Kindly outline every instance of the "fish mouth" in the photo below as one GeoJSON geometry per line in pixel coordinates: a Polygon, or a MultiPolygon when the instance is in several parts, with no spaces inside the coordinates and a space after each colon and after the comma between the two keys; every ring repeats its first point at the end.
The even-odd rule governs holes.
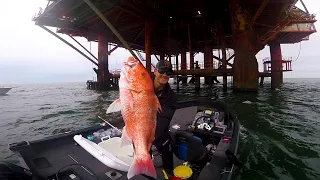
{"type": "Polygon", "coordinates": [[[135,64],[139,62],[138,60],[132,57],[129,57],[126,62],[126,63],[131,64],[135,64]]]}
{"type": "Polygon", "coordinates": [[[125,72],[130,71],[128,70],[132,69],[138,65],[139,61],[134,60],[136,61],[129,61],[129,60],[126,62],[124,62],[124,68],[125,72]]]}
{"type": "Polygon", "coordinates": [[[133,68],[137,65],[138,65],[139,62],[124,62],[125,67],[133,68]]]}
{"type": "Polygon", "coordinates": [[[139,63],[140,62],[132,57],[129,57],[127,61],[123,62],[123,68],[122,66],[120,75],[121,76],[126,79],[126,75],[127,76],[129,71],[135,68],[139,63]]]}
{"type": "Polygon", "coordinates": [[[135,67],[139,62],[140,61],[126,61],[128,62],[124,62],[125,67],[126,66],[129,66],[131,68],[135,67]]]}

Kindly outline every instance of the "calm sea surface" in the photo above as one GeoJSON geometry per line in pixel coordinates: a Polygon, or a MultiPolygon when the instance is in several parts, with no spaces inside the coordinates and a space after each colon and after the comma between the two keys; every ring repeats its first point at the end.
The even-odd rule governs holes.
{"type": "MultiPolygon", "coordinates": [[[[295,180],[320,180],[320,79],[285,79],[284,86],[272,92],[269,87],[271,82],[266,82],[264,88],[260,88],[258,93],[235,93],[230,90],[223,94],[221,84],[210,86],[204,86],[199,93],[194,92],[194,85],[180,86],[184,88],[177,93],[180,100],[199,98],[214,99],[217,95],[219,100],[226,102],[237,114],[241,123],[240,142],[238,156],[244,163],[243,168],[238,168],[234,174],[233,179],[256,180],[272,179],[295,180]]],[[[33,140],[38,139],[59,133],[85,127],[99,122],[98,115],[108,118],[113,118],[112,116],[106,117],[105,110],[112,101],[118,98],[118,91],[98,92],[87,90],[85,83],[65,83],[57,84],[9,85],[14,88],[5,96],[0,96],[0,160],[17,163],[17,157],[7,148],[7,144],[23,140],[33,140]]],[[[177,87],[172,84],[172,88],[177,87]]]]}

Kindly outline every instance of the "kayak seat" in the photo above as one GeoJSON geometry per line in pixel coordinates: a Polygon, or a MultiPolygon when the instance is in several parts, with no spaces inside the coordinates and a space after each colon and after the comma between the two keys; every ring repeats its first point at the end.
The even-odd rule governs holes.
{"type": "Polygon", "coordinates": [[[111,168],[121,171],[127,172],[134,159],[134,154],[133,145],[129,145],[121,147],[120,146],[121,142],[121,138],[117,137],[110,138],[101,142],[97,144],[93,142],[86,138],[82,137],[82,135],[75,135],[73,138],[77,143],[79,145],[98,160],[105,165],[111,168]]]}
{"type": "Polygon", "coordinates": [[[206,147],[202,144],[202,140],[199,138],[193,135],[193,133],[191,132],[179,130],[174,133],[172,137],[173,143],[173,151],[174,153],[179,159],[193,163],[199,164],[204,162],[206,159],[207,155],[207,151],[206,147]]]}
{"type": "Polygon", "coordinates": [[[100,147],[114,155],[119,159],[123,161],[129,165],[131,165],[133,161],[134,155],[134,150],[132,145],[128,145],[121,147],[120,146],[121,142],[121,138],[119,137],[114,137],[107,140],[103,141],[97,144],[100,146],[100,147]]]}

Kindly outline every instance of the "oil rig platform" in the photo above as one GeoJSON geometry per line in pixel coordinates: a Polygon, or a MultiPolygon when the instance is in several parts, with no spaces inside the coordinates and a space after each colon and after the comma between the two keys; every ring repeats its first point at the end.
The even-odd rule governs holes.
{"type": "Polygon", "coordinates": [[[116,87],[119,75],[117,71],[112,72],[108,67],[109,55],[119,47],[127,48],[134,57],[144,61],[146,69],[152,74],[151,56],[154,55],[158,59],[173,59],[178,82],[187,83],[186,77],[193,77],[197,88],[200,87],[199,82],[200,77],[205,77],[205,84],[211,84],[217,81],[216,76],[223,76],[223,89],[227,91],[227,76],[233,76],[233,89],[237,91],[257,91],[259,84],[259,77],[271,77],[271,88],[278,88],[283,82],[283,71],[292,71],[290,59],[282,59],[281,44],[293,44],[308,40],[310,35],[316,32],[314,24],[316,21],[315,16],[309,13],[302,0],[300,0],[305,10],[296,7],[297,0],[224,0],[220,1],[208,0],[81,0],[49,0],[45,9],[40,11],[33,19],[37,25],[63,41],[80,53],[97,66],[94,70],[97,74],[97,82],[88,82],[89,86],[95,89],[106,90],[116,87]],[[90,41],[98,42],[98,57],[95,57],[79,43],[92,57],[90,57],[59,36],[58,33],[69,35],[74,41],[75,36],[83,37],[90,41]],[[270,58],[263,60],[264,71],[259,73],[256,54],[266,46],[270,46],[270,58]],[[193,60],[196,53],[204,53],[204,63],[199,65],[193,60]],[[49,31],[48,26],[57,28],[56,32],[49,31]],[[145,58],[141,56],[140,52],[145,53],[145,58]],[[218,56],[214,55],[213,51],[218,52],[218,56]],[[113,48],[107,49],[111,44],[113,48]],[[232,50],[233,54],[227,53],[232,50]]]}

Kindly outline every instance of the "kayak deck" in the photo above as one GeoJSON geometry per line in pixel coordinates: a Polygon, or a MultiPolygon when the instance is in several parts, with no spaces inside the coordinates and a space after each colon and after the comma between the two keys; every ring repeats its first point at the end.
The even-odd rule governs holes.
{"type": "MultiPolygon", "coordinates": [[[[107,125],[101,126],[100,124],[91,127],[79,130],[57,135],[40,140],[29,142],[28,141],[11,144],[10,149],[21,156],[21,161],[26,164],[35,177],[41,178],[46,177],[50,179],[56,179],[56,174],[59,170],[59,179],[69,179],[75,176],[85,180],[95,179],[94,175],[99,179],[109,179],[126,180],[127,178],[126,172],[119,171],[109,168],[94,157],[74,141],[73,137],[76,135],[81,134],[84,138],[102,128],[106,130],[111,128],[107,125]],[[92,170],[94,174],[91,173],[92,170]]],[[[186,130],[190,124],[194,119],[196,112],[201,108],[222,106],[218,108],[224,109],[224,107],[218,103],[206,102],[203,107],[201,106],[203,102],[193,101],[178,104],[176,112],[173,117],[170,126],[170,131],[177,131],[177,124],[180,130],[186,130]]],[[[200,177],[218,177],[221,179],[229,179],[232,173],[231,172],[221,176],[221,171],[226,168],[232,171],[233,165],[226,163],[225,155],[220,156],[218,152],[213,158],[208,166],[205,166],[201,172],[200,177]]],[[[235,116],[231,114],[228,120],[234,122],[232,129],[232,141],[230,149],[236,155],[237,150],[239,131],[239,123],[235,116]]],[[[122,119],[111,121],[111,123],[118,128],[122,128],[124,124],[122,119]]],[[[150,179],[147,177],[142,175],[138,175],[132,178],[134,180],[150,179]]],[[[174,161],[175,166],[180,165],[184,162],[179,159],[175,156],[174,161]]],[[[161,169],[157,168],[158,178],[164,177],[161,169]]],[[[229,113],[226,109],[225,111],[229,113]]]]}

